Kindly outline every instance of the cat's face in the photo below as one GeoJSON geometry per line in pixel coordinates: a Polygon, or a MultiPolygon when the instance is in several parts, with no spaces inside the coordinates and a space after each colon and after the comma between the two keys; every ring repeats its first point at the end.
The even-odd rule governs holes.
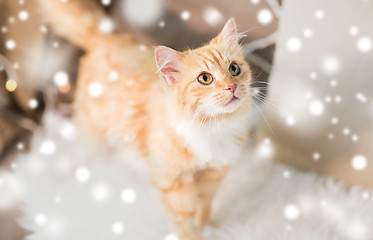
{"type": "Polygon", "coordinates": [[[156,51],[156,56],[158,67],[164,78],[172,87],[175,93],[176,100],[181,109],[203,116],[212,117],[219,115],[232,113],[236,111],[243,103],[248,101],[250,94],[251,71],[244,57],[241,49],[238,43],[239,37],[237,34],[236,26],[233,20],[229,20],[220,34],[208,44],[200,48],[180,53],[165,47],[159,47],[156,51]]]}

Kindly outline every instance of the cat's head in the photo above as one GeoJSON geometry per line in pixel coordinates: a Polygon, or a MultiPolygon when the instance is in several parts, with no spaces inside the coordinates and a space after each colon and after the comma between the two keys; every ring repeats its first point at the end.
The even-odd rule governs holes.
{"type": "Polygon", "coordinates": [[[226,24],[220,34],[206,45],[200,48],[183,52],[179,52],[166,47],[161,46],[156,49],[155,54],[157,66],[160,73],[169,85],[169,89],[173,92],[179,106],[182,110],[194,113],[198,113],[202,116],[211,117],[233,113],[249,100],[250,92],[251,73],[250,68],[246,61],[239,43],[240,36],[237,32],[237,27],[234,20],[230,19],[226,24]]]}

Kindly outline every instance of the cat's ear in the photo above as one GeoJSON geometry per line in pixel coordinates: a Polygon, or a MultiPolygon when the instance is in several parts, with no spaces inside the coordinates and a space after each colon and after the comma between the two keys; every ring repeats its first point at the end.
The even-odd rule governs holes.
{"type": "Polygon", "coordinates": [[[225,25],[223,29],[217,38],[218,42],[225,44],[228,44],[233,47],[238,47],[239,45],[239,41],[240,37],[237,31],[237,26],[235,22],[234,18],[230,18],[225,25]]]}
{"type": "Polygon", "coordinates": [[[160,46],[156,48],[155,53],[155,57],[158,70],[162,75],[165,80],[166,80],[168,84],[174,84],[176,81],[175,75],[180,71],[181,59],[181,53],[178,52],[170,48],[162,46],[160,46]]]}

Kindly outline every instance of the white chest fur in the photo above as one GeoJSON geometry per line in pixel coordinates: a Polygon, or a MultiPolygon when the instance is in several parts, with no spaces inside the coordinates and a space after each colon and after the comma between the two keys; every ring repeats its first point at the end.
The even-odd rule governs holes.
{"type": "Polygon", "coordinates": [[[242,143],[237,137],[242,137],[248,135],[248,116],[244,115],[236,118],[219,122],[207,121],[205,126],[191,125],[188,123],[179,123],[176,127],[177,132],[184,140],[186,146],[195,156],[198,163],[201,167],[211,166],[212,167],[217,167],[230,164],[237,158],[241,151],[242,143]]]}

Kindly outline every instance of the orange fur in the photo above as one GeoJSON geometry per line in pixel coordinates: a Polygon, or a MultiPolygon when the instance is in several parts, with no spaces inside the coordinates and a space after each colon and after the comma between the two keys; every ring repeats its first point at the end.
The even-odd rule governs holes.
{"type": "MultiPolygon", "coordinates": [[[[238,36],[234,21],[230,19],[221,33],[208,44],[198,49],[179,52],[163,47],[157,48],[156,52],[151,48],[141,46],[129,36],[124,34],[103,35],[91,30],[80,29],[78,37],[61,26],[57,27],[63,35],[86,49],[87,53],[81,60],[75,102],[75,117],[86,125],[98,136],[120,149],[125,149],[130,146],[134,146],[149,166],[151,182],[159,189],[162,195],[162,200],[181,239],[195,240],[199,238],[199,230],[207,223],[211,202],[219,183],[246,140],[249,126],[248,111],[250,104],[250,90],[251,72],[238,44],[238,36]],[[197,78],[201,72],[213,74],[215,81],[206,87],[198,82],[197,78]],[[241,73],[234,78],[227,69],[232,62],[236,62],[241,67],[241,73]],[[91,97],[89,90],[93,83],[102,88],[102,93],[91,97]],[[232,98],[232,92],[225,90],[234,84],[238,85],[234,94],[240,99],[228,104],[232,98]],[[119,76],[117,80],[109,80],[108,75],[115,70],[119,76]],[[94,43],[85,44],[83,39],[96,39],[94,43]]],[[[53,13],[58,12],[57,16],[67,15],[80,22],[75,10],[68,10],[79,5],[78,9],[84,12],[83,16],[91,16],[78,4],[86,2],[82,0],[72,0],[62,4],[60,0],[43,0],[49,8],[49,18],[53,18],[53,13]]],[[[52,24],[59,25],[58,19],[53,19],[52,24]]],[[[91,20],[97,18],[92,15],[91,20]]]]}

